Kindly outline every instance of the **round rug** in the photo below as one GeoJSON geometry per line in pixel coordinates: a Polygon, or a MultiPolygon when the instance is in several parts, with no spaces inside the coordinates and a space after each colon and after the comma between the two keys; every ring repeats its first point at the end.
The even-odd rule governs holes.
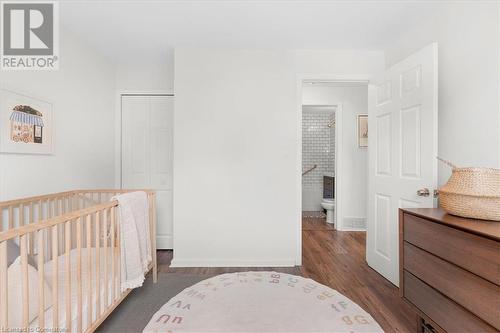
{"type": "Polygon", "coordinates": [[[335,290],[307,278],[276,272],[244,272],[219,275],[200,282],[186,289],[171,299],[156,312],[143,332],[263,332],[363,332],[384,332],[370,315],[349,299],[335,290]]]}

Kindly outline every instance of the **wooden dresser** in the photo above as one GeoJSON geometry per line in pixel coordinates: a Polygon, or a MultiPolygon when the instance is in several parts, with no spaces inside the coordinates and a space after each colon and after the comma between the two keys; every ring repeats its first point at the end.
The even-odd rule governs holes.
{"type": "Polygon", "coordinates": [[[399,214],[400,264],[400,294],[418,314],[417,332],[479,333],[498,332],[500,328],[500,222],[493,222],[462,218],[446,214],[442,209],[401,209],[399,214]]]}

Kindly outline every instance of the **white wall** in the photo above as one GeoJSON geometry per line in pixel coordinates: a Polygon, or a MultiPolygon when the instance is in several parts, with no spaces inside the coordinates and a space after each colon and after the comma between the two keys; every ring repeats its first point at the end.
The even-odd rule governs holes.
{"type": "Polygon", "coordinates": [[[129,91],[140,92],[145,91],[149,92],[154,91],[161,91],[174,92],[174,56],[173,52],[160,56],[150,57],[138,56],[132,57],[128,60],[121,60],[116,63],[116,89],[119,91],[129,91]]]}
{"type": "Polygon", "coordinates": [[[366,226],[367,208],[368,159],[367,148],[358,148],[357,135],[357,115],[363,114],[367,114],[368,98],[367,86],[342,87],[324,86],[316,86],[304,85],[303,90],[302,103],[305,105],[329,105],[342,104],[342,110],[336,112],[342,112],[342,123],[336,123],[336,128],[342,125],[342,155],[340,159],[342,175],[336,175],[341,177],[341,187],[338,191],[336,198],[341,196],[341,211],[343,216],[341,217],[337,227],[341,229],[358,228],[360,226],[353,226],[353,221],[364,221],[361,227],[366,226]]]}
{"type": "MultiPolygon", "coordinates": [[[[499,105],[500,41],[499,4],[494,2],[486,3],[463,2],[451,4],[433,5],[433,11],[429,11],[427,19],[393,43],[387,51],[387,61],[390,66],[408,55],[434,41],[439,44],[439,155],[461,166],[477,166],[500,167],[500,120],[499,105]]],[[[449,169],[440,165],[439,176],[439,183],[443,185],[450,173],[449,169]]]]}
{"type": "Polygon", "coordinates": [[[371,74],[384,69],[384,56],[382,52],[357,52],[201,49],[177,49],[175,56],[175,77],[176,105],[174,125],[174,266],[274,266],[300,263],[299,251],[301,204],[301,161],[299,152],[300,98],[297,94],[297,73],[338,75],[347,74],[371,74]]]}
{"type": "Polygon", "coordinates": [[[113,118],[114,102],[113,96],[114,88],[114,70],[112,64],[61,26],[60,39],[60,69],[56,71],[2,71],[0,78],[0,87],[52,102],[54,109],[54,154],[49,156],[33,155],[0,154],[0,200],[78,188],[104,188],[113,186],[114,163],[112,157],[114,153],[113,118]]]}

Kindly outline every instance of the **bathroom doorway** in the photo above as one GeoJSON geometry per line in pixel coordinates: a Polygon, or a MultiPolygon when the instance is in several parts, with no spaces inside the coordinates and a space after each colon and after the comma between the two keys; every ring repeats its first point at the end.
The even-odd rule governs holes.
{"type": "Polygon", "coordinates": [[[360,139],[360,134],[368,135],[367,131],[362,129],[362,119],[366,120],[368,112],[368,80],[360,80],[352,81],[302,79],[300,83],[301,103],[300,113],[301,121],[301,170],[304,174],[301,178],[301,194],[302,216],[322,216],[326,213],[331,218],[326,218],[337,231],[366,231],[367,220],[368,178],[368,148],[365,140],[360,139]],[[331,191],[332,185],[334,189],[332,196],[331,191]]]}
{"type": "Polygon", "coordinates": [[[335,76],[317,74],[297,76],[297,121],[299,125],[297,129],[298,153],[297,157],[300,168],[297,172],[298,203],[300,208],[297,213],[297,232],[296,265],[302,265],[303,237],[309,237],[316,229],[328,232],[361,231],[366,231],[368,191],[368,148],[358,145],[358,115],[368,115],[368,84],[371,76],[362,74],[357,75],[335,76]],[[334,128],[328,133],[333,142],[325,146],[329,154],[323,154],[323,158],[334,168],[318,169],[320,164],[310,159],[303,159],[303,150],[307,140],[303,135],[309,128],[303,116],[315,111],[322,111],[333,115],[332,119],[323,119],[323,130],[334,128]],[[324,210],[323,205],[331,208],[334,224],[327,223],[325,213],[329,210],[324,210]],[[306,179],[314,171],[318,172],[315,182],[311,179],[306,179]],[[328,206],[328,202],[321,205],[323,199],[333,199],[332,205],[328,206]],[[316,185],[316,190],[309,189],[311,181],[316,185]],[[313,216],[314,223],[310,223],[312,219],[304,219],[304,216],[313,216]],[[333,198],[328,198],[333,183],[333,198]],[[306,172],[317,164],[315,170],[306,172]]]}
{"type": "Polygon", "coordinates": [[[302,217],[313,223],[324,221],[328,224],[324,226],[336,230],[336,223],[338,219],[336,205],[336,196],[338,183],[336,175],[338,171],[338,162],[340,158],[338,142],[341,138],[341,129],[338,128],[337,123],[341,123],[341,115],[342,105],[339,103],[330,105],[302,104],[302,217]]]}

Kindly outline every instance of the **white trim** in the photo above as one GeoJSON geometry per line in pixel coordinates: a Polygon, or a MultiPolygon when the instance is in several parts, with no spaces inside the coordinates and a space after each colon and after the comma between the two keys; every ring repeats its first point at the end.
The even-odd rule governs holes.
{"type": "MultiPolygon", "coordinates": [[[[296,74],[297,95],[296,98],[297,112],[297,140],[298,144],[297,153],[297,166],[296,177],[297,199],[297,207],[296,230],[296,256],[295,265],[299,266],[302,265],[302,175],[302,90],[304,81],[323,81],[345,83],[359,82],[368,84],[374,75],[366,74],[354,74],[342,75],[320,74],[303,74],[296,74]]],[[[337,189],[342,189],[341,185],[342,179],[341,175],[342,171],[341,165],[338,161],[342,151],[339,144],[342,140],[342,136],[338,129],[343,126],[337,126],[335,131],[336,133],[336,154],[335,187],[335,199],[336,203],[335,208],[337,227],[338,230],[342,230],[342,204],[341,206],[342,196],[337,189]]],[[[337,117],[342,117],[342,104],[337,102],[336,123],[341,123],[337,117]]]]}
{"type": "Polygon", "coordinates": [[[143,95],[147,96],[154,95],[162,95],[175,96],[174,91],[170,90],[116,90],[115,97],[115,141],[115,157],[114,161],[115,173],[115,178],[114,180],[115,188],[120,189],[122,188],[122,172],[121,163],[122,135],[122,117],[121,102],[122,96],[129,95],[143,95]]]}
{"type": "MultiPolygon", "coordinates": [[[[365,231],[368,229],[365,227],[366,228],[356,228],[343,225],[342,224],[342,229],[339,231],[365,231]]],[[[364,220],[366,227],[367,220],[367,217],[365,216],[344,216],[343,219],[343,221],[350,219],[355,219],[360,220],[360,219],[364,220]]]]}
{"type": "Polygon", "coordinates": [[[343,221],[343,206],[342,204],[343,200],[342,192],[343,170],[341,161],[343,160],[343,107],[342,103],[337,103],[337,108],[335,114],[335,124],[336,122],[335,131],[335,171],[334,173],[335,177],[335,181],[334,185],[335,189],[335,229],[340,230],[340,231],[344,230],[343,221]]]}
{"type": "Polygon", "coordinates": [[[143,95],[147,96],[156,95],[166,95],[173,96],[175,95],[173,90],[119,90],[118,93],[120,95],[143,95]]]}
{"type": "Polygon", "coordinates": [[[215,259],[178,259],[174,258],[171,262],[170,267],[237,267],[291,267],[295,266],[295,261],[288,259],[260,260],[237,260],[215,259]]]}
{"type": "Polygon", "coordinates": [[[367,231],[366,228],[355,228],[347,227],[342,230],[343,231],[350,231],[365,232],[367,231]]]}
{"type": "Polygon", "coordinates": [[[173,248],[173,235],[157,235],[156,238],[156,245],[157,249],[167,249],[172,250],[173,248]]]}
{"type": "Polygon", "coordinates": [[[302,110],[303,90],[302,92],[304,78],[298,75],[296,80],[297,88],[296,101],[297,109],[296,113],[297,121],[297,158],[296,163],[297,167],[296,174],[296,179],[297,199],[296,205],[297,209],[296,214],[296,234],[295,265],[300,267],[302,264],[302,110]]]}

